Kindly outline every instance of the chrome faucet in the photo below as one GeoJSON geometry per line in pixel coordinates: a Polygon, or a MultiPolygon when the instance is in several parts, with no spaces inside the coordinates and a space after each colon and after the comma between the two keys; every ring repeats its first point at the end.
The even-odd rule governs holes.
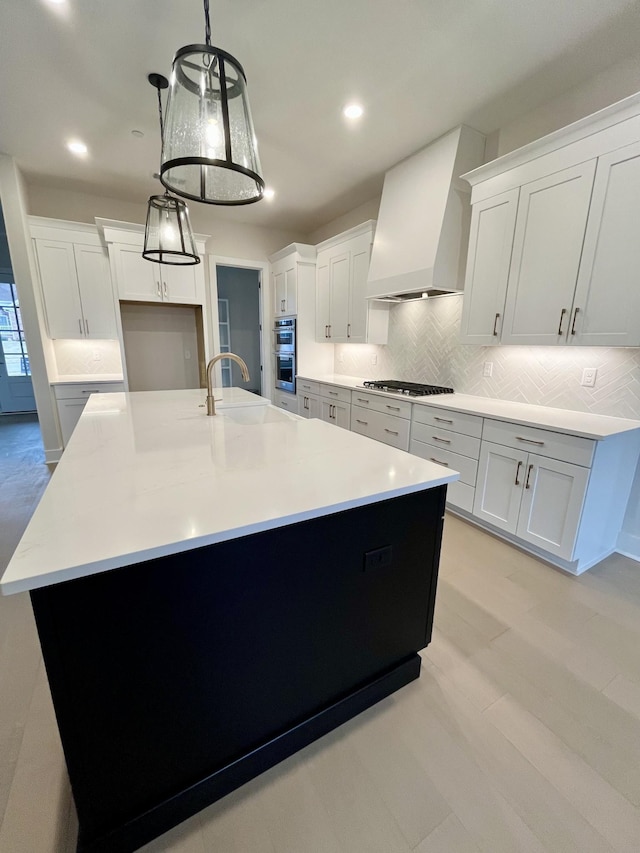
{"type": "Polygon", "coordinates": [[[212,358],[209,362],[206,369],[207,381],[207,396],[206,400],[207,416],[214,416],[216,413],[213,386],[213,368],[217,362],[228,358],[237,363],[240,367],[242,374],[243,381],[247,383],[250,379],[250,375],[245,361],[240,357],[232,353],[220,353],[212,358]]]}

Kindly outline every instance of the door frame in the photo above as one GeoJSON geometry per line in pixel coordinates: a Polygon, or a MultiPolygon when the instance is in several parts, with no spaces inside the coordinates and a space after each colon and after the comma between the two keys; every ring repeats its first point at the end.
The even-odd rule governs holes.
{"type": "MultiPolygon", "coordinates": [[[[210,320],[210,339],[213,343],[214,354],[220,353],[217,271],[217,266],[221,266],[255,270],[259,273],[259,321],[260,349],[262,370],[260,380],[260,394],[271,398],[272,378],[272,364],[269,329],[265,328],[265,322],[270,322],[270,279],[269,272],[270,266],[268,262],[217,255],[208,255],[209,261],[209,286],[207,290],[208,312],[210,320]]],[[[221,365],[217,364],[215,371],[215,381],[218,387],[222,387],[221,365]]]]}

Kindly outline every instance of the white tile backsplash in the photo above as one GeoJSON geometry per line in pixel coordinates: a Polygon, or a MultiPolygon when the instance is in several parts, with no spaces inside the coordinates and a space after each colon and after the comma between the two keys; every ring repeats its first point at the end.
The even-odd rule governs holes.
{"type": "Polygon", "coordinates": [[[373,379],[389,378],[451,386],[458,392],[623,417],[640,418],[640,348],[534,347],[483,347],[460,345],[459,340],[462,295],[456,294],[393,306],[390,310],[389,343],[385,346],[336,344],[334,372],[373,379]],[[584,367],[598,367],[596,386],[589,388],[579,385],[584,367]],[[492,377],[483,377],[483,365],[488,361],[493,363],[492,377]],[[377,355],[377,364],[372,363],[372,355],[377,355]]]}
{"type": "Polygon", "coordinates": [[[123,369],[120,351],[120,346],[118,340],[83,340],[57,339],[52,342],[59,376],[114,374],[121,374],[123,369]]]}

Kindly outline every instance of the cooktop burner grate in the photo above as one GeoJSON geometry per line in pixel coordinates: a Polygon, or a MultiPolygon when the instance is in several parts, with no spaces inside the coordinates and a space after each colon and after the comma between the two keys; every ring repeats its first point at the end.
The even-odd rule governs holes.
{"type": "Polygon", "coordinates": [[[454,393],[454,389],[446,387],[418,383],[404,382],[392,380],[370,380],[363,383],[364,387],[376,390],[401,394],[408,396],[423,396],[430,395],[454,393]]]}

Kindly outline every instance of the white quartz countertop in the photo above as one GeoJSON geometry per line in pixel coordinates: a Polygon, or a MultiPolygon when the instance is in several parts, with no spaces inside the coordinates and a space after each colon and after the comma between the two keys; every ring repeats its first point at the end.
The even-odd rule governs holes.
{"type": "Polygon", "coordinates": [[[268,405],[268,401],[240,389],[223,389],[217,417],[207,417],[202,406],[206,392],[200,390],[101,394],[91,396],[69,443],[1,581],[2,593],[9,594],[46,586],[151,559],[438,486],[459,479],[456,472],[318,420],[306,420],[268,405]]]}
{"type": "MultiPolygon", "coordinates": [[[[601,440],[625,432],[640,429],[640,421],[597,414],[588,413],[484,397],[454,393],[421,397],[401,397],[417,405],[430,406],[452,410],[523,425],[537,427],[597,440],[601,440]]],[[[300,373],[300,378],[351,389],[360,389],[370,393],[397,399],[399,395],[391,393],[362,388],[364,379],[336,374],[314,376],[300,373]]]]}

